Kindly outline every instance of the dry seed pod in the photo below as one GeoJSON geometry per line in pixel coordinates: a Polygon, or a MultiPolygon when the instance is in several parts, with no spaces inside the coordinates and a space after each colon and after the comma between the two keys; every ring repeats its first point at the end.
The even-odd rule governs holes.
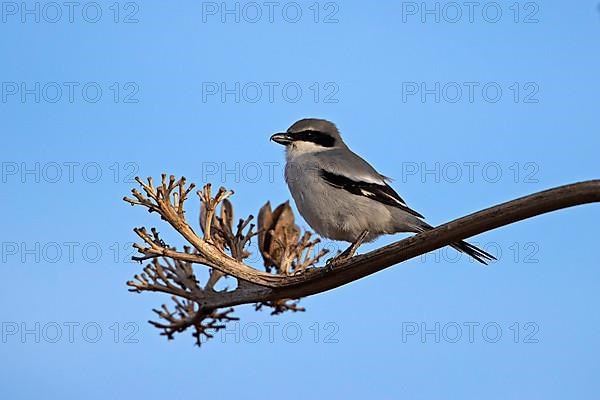
{"type": "Polygon", "coordinates": [[[288,202],[282,203],[273,211],[271,211],[271,206],[268,201],[261,209],[258,216],[259,240],[259,248],[263,258],[265,267],[269,270],[274,267],[278,272],[281,268],[284,254],[290,254],[297,244],[300,236],[300,229],[295,223],[293,212],[288,202]]]}

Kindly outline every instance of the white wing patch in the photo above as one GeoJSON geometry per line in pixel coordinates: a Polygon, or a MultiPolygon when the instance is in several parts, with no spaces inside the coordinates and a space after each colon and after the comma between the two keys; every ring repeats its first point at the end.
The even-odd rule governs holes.
{"type": "Polygon", "coordinates": [[[356,176],[352,176],[353,181],[354,180],[359,181],[367,183],[377,184],[381,185],[385,185],[385,180],[375,176],[371,175],[358,175],[356,176]]]}
{"type": "Polygon", "coordinates": [[[391,195],[387,193],[381,191],[377,193],[375,193],[364,188],[360,189],[361,194],[367,197],[372,198],[377,198],[378,196],[382,196],[389,200],[390,201],[399,205],[399,206],[408,207],[406,203],[391,195]]]}

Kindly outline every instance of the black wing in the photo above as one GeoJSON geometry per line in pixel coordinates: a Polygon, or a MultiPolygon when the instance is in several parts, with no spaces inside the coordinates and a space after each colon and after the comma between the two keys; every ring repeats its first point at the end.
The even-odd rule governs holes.
{"type": "Polygon", "coordinates": [[[396,207],[413,215],[420,218],[424,218],[422,215],[408,207],[402,198],[386,183],[382,184],[355,181],[344,176],[321,169],[320,173],[322,178],[330,185],[347,191],[353,194],[367,197],[380,202],[386,205],[396,207]]]}

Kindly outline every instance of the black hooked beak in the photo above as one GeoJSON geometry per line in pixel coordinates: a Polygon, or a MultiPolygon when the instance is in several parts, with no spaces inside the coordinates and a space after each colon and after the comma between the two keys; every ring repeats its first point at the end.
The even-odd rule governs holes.
{"type": "Polygon", "coordinates": [[[277,133],[271,136],[270,139],[271,140],[277,143],[282,145],[286,145],[290,144],[293,140],[292,135],[286,132],[281,132],[283,133],[277,133]]]}

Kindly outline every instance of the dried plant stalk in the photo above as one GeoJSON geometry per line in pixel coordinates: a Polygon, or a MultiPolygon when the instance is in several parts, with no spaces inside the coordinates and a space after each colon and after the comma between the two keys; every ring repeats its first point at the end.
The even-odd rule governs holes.
{"type": "MultiPolygon", "coordinates": [[[[186,186],[185,177],[178,180],[171,176],[162,175],[161,185],[155,187],[151,178],[144,182],[136,177],[145,194],[135,189],[131,191],[135,199],[123,198],[129,204],[145,206],[150,212],[156,212],[188,241],[181,252],[166,243],[154,227],[148,233],[144,226],[133,230],[142,240],[143,244],[135,243],[135,247],[141,255],[132,258],[138,261],[152,260],[144,268],[143,272],[127,283],[134,292],[160,292],[170,294],[175,305],[173,312],[164,304],[155,312],[162,321],[149,321],[152,325],[162,330],[162,334],[172,339],[174,334],[193,327],[197,345],[202,344],[202,338],[208,339],[228,321],[235,320],[231,315],[233,308],[215,307],[209,305],[214,299],[227,294],[242,293],[258,289],[262,283],[267,287],[291,274],[301,272],[316,264],[327,251],[322,250],[313,255],[313,249],[319,240],[310,240],[311,234],[307,232],[300,237],[300,229],[295,225],[293,213],[288,203],[278,206],[272,214],[268,202],[259,212],[260,232],[255,231],[252,214],[234,224],[234,208],[229,199],[233,192],[221,187],[214,195],[210,183],[197,193],[201,202],[199,223],[203,236],[197,235],[185,219],[184,204],[195,184],[186,186]],[[242,263],[251,255],[249,248],[252,239],[258,235],[260,249],[267,271],[260,272],[242,263]],[[232,275],[238,282],[238,287],[233,290],[218,291],[214,287],[221,279],[232,275]],[[200,283],[194,271],[194,264],[209,268],[209,275],[204,285],[200,283]],[[260,279],[245,279],[251,277],[260,279]]],[[[271,307],[273,315],[289,311],[304,311],[295,300],[283,298],[257,303],[256,308],[271,307]]]]}

